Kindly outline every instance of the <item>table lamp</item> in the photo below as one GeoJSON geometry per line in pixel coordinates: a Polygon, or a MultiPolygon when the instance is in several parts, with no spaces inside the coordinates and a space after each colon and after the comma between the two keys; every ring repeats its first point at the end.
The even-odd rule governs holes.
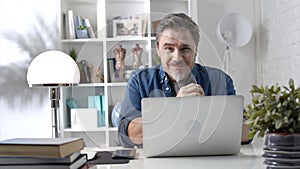
{"type": "Polygon", "coordinates": [[[79,84],[80,78],[80,74],[79,69],[76,63],[70,56],[63,52],[59,51],[53,51],[47,51],[38,55],[33,59],[28,68],[27,76],[27,80],[29,87],[45,87],[49,88],[50,99],[51,103],[52,119],[52,137],[56,138],[60,137],[60,128],[59,109],[60,91],[61,87],[66,87],[75,86],[79,84]]]}

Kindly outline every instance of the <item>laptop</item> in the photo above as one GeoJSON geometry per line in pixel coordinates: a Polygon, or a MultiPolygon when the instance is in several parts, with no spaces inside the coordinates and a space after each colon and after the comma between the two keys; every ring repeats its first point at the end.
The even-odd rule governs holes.
{"type": "Polygon", "coordinates": [[[187,156],[210,155],[231,155],[239,153],[241,142],[243,112],[244,100],[243,96],[206,96],[184,97],[160,97],[142,98],[142,105],[143,151],[144,157],[167,156],[187,156]]]}

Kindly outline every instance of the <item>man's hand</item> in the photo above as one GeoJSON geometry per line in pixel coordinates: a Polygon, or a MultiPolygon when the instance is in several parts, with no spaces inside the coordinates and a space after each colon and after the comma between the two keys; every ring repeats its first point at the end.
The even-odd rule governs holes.
{"type": "Polygon", "coordinates": [[[198,84],[193,83],[189,84],[180,88],[178,92],[176,97],[180,97],[193,96],[201,96],[205,95],[205,94],[202,87],[198,84]]]}
{"type": "Polygon", "coordinates": [[[142,144],[142,119],[143,118],[139,117],[134,119],[129,123],[128,128],[128,135],[131,141],[135,144],[142,144]]]}
{"type": "MultiPolygon", "coordinates": [[[[249,125],[248,127],[246,124],[243,124],[242,129],[242,136],[241,141],[243,142],[247,142],[248,141],[247,136],[247,135],[250,131],[249,125]]],[[[244,118],[243,123],[245,120],[244,118]]]]}

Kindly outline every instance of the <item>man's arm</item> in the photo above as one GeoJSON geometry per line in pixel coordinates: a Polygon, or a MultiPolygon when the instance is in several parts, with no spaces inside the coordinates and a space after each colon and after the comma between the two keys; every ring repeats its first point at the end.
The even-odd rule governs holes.
{"type": "Polygon", "coordinates": [[[142,144],[143,140],[141,139],[143,138],[142,133],[142,119],[143,118],[139,117],[134,119],[129,123],[128,128],[128,135],[132,143],[137,144],[142,144]]]}
{"type": "MultiPolygon", "coordinates": [[[[212,95],[236,95],[236,92],[234,88],[233,81],[229,75],[218,69],[210,67],[206,67],[207,72],[208,72],[212,88],[212,95]]],[[[242,143],[249,143],[249,141],[246,137],[250,130],[249,126],[243,124],[242,129],[242,137],[241,139],[242,143]]]]}
{"type": "MultiPolygon", "coordinates": [[[[125,95],[123,101],[121,105],[121,109],[120,113],[121,119],[118,126],[118,134],[119,140],[121,144],[123,147],[127,147],[140,146],[140,144],[137,144],[131,140],[130,136],[136,137],[135,134],[132,136],[132,129],[138,129],[133,125],[132,121],[136,121],[133,119],[140,118],[141,116],[140,105],[141,97],[139,93],[139,88],[137,82],[133,77],[128,84],[127,89],[126,87],[125,95]]],[[[140,127],[140,131],[142,130],[140,127]]],[[[142,133],[141,131],[140,134],[142,133]]]]}
{"type": "MultiPolygon", "coordinates": [[[[249,143],[249,139],[247,139],[247,135],[250,131],[250,127],[243,123],[242,129],[242,138],[241,139],[242,143],[249,143]]],[[[244,118],[243,122],[246,120],[244,118]]]]}

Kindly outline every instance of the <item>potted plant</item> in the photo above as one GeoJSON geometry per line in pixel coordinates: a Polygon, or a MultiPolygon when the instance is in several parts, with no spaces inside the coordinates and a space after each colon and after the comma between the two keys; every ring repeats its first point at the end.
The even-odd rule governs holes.
{"type": "Polygon", "coordinates": [[[81,25],[80,24],[77,28],[76,33],[78,39],[90,38],[88,36],[87,26],[81,25]]]}
{"type": "Polygon", "coordinates": [[[74,47],[72,47],[69,52],[69,54],[76,63],[77,57],[77,53],[74,47]]]}
{"type": "MultiPolygon", "coordinates": [[[[287,152],[294,151],[298,151],[299,153],[298,155],[293,157],[295,162],[300,165],[299,161],[300,161],[300,87],[295,88],[294,81],[290,78],[288,86],[284,86],[280,87],[278,84],[270,86],[259,86],[253,85],[250,92],[252,96],[252,103],[248,105],[246,109],[244,114],[247,119],[245,122],[251,129],[251,131],[248,135],[249,139],[253,138],[256,134],[261,137],[265,137],[265,149],[264,147],[265,153],[263,156],[267,156],[278,157],[278,151],[286,153],[280,155],[284,162],[285,156],[289,161],[285,165],[294,165],[293,160],[290,160],[291,155],[287,152]]],[[[267,159],[265,162],[267,164],[274,163],[273,158],[271,161],[267,159]]]]}

